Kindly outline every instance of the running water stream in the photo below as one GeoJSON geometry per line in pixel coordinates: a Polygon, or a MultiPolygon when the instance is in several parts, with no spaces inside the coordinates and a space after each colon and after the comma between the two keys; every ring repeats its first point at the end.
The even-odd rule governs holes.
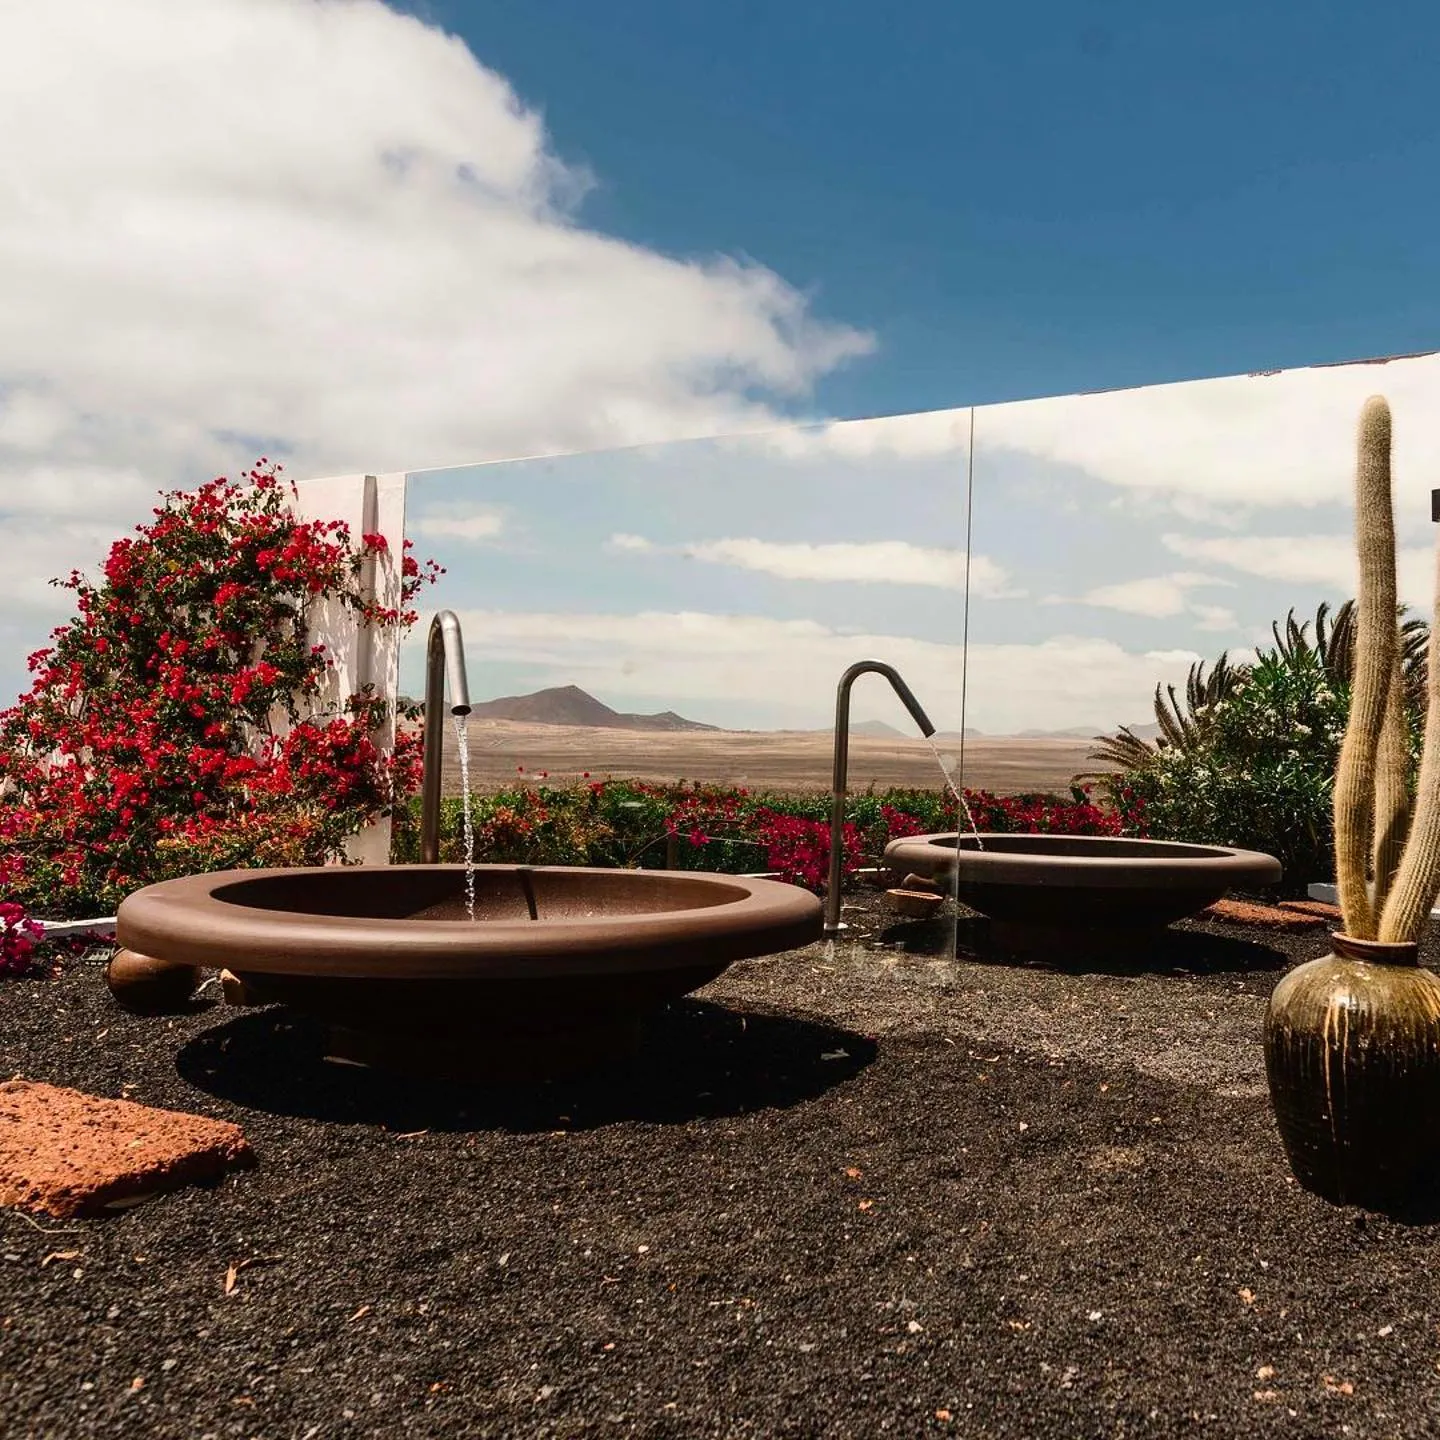
{"type": "MultiPolygon", "coordinates": [[[[964,815],[969,828],[968,833],[975,838],[977,849],[983,849],[975,822],[964,795],[951,779],[951,772],[934,741],[933,737],[926,737],[926,742],[931,750],[940,769],[947,789],[956,800],[960,810],[964,815]]],[[[959,834],[957,825],[957,851],[959,834]]]]}
{"type": "Polygon", "coordinates": [[[475,881],[474,836],[471,803],[468,740],[466,718],[465,714],[454,714],[453,721],[457,742],[460,773],[465,874],[465,896],[467,915],[472,922],[475,918],[475,881]]]}

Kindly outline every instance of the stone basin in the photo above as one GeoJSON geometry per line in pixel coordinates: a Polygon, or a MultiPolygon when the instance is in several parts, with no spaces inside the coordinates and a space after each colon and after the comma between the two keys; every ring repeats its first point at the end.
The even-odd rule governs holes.
{"type": "Polygon", "coordinates": [[[1257,888],[1279,882],[1283,870],[1278,860],[1264,853],[1227,847],[1131,838],[1050,834],[984,833],[959,837],[952,832],[900,838],[886,846],[885,861],[895,869],[907,869],[954,887],[961,902],[991,919],[996,937],[1018,942],[1064,943],[1066,937],[1093,930],[1111,935],[1156,929],[1199,912],[1233,888],[1257,888]]]}
{"type": "Polygon", "coordinates": [[[821,935],[821,901],[803,889],[774,881],[708,873],[495,865],[475,866],[475,919],[466,915],[464,867],[458,864],[224,871],[166,881],[137,891],[121,904],[116,921],[119,945],[164,965],[222,968],[236,976],[247,1004],[283,1003],[328,1025],[330,1059],[481,1079],[541,1078],[575,1072],[626,1049],[646,1013],[709,982],[736,960],[801,947],[821,935]]]}

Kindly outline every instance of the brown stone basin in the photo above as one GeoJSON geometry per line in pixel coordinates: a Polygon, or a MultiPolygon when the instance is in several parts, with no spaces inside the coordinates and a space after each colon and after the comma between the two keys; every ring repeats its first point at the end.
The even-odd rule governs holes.
{"type": "Polygon", "coordinates": [[[475,867],[475,920],[466,915],[463,865],[402,866],[226,871],[166,881],[131,894],[117,912],[117,939],[123,948],[176,965],[225,968],[238,977],[249,1003],[280,1002],[329,1024],[332,1059],[481,1078],[535,1078],[573,1072],[625,1048],[645,1013],[706,983],[736,960],[803,946],[821,935],[821,901],[804,889],[772,881],[706,873],[489,865],[475,867]]]}
{"type": "Polygon", "coordinates": [[[953,832],[895,839],[886,847],[885,862],[896,869],[908,869],[955,887],[960,901],[994,921],[997,934],[1021,943],[1042,938],[1063,942],[1064,934],[1082,931],[1123,932],[1158,928],[1198,912],[1233,888],[1252,888],[1278,883],[1283,871],[1279,861],[1267,854],[1234,848],[1144,839],[1053,834],[985,833],[959,838],[953,832]]]}

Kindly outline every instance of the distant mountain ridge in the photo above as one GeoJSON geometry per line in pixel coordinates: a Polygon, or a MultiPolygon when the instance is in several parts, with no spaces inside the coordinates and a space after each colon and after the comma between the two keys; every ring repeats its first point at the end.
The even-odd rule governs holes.
{"type": "Polygon", "coordinates": [[[502,697],[472,705],[471,717],[568,726],[655,731],[718,731],[720,727],[686,719],[672,711],[648,714],[618,712],[574,685],[546,688],[526,695],[502,697]]]}
{"type": "MultiPolygon", "coordinates": [[[[671,711],[648,714],[618,712],[574,684],[544,689],[524,695],[502,697],[472,705],[473,717],[527,723],[628,730],[718,732],[727,728],[691,720],[671,711]]],[[[1072,727],[1055,730],[1031,729],[999,736],[967,727],[964,739],[1090,739],[1117,732],[1117,727],[1072,727]]],[[[852,723],[851,735],[880,739],[918,739],[918,732],[908,732],[877,719],[852,723]]],[[[1131,726],[1138,738],[1153,739],[1159,728],[1154,723],[1131,726]]],[[[957,731],[940,731],[932,739],[937,743],[955,744],[962,739],[957,731]]],[[[813,733],[830,733],[828,728],[813,733]]]]}
{"type": "MultiPolygon", "coordinates": [[[[1014,739],[1089,740],[1118,732],[1119,726],[1110,728],[1078,726],[1052,730],[1034,728],[1003,734],[993,734],[966,726],[964,739],[1014,739]]],[[[850,733],[880,739],[904,739],[915,738],[912,734],[878,720],[870,720],[852,724],[850,733]]],[[[1151,723],[1129,727],[1141,739],[1153,739],[1159,732],[1158,725],[1151,723]]],[[[962,737],[958,731],[939,731],[932,738],[936,743],[957,743],[962,737]]]]}

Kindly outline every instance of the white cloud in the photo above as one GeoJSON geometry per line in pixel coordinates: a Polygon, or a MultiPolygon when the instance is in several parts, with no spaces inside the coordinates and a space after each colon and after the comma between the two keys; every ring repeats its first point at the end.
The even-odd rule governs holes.
{"type": "MultiPolygon", "coordinates": [[[[1330,588],[1340,598],[1355,594],[1358,584],[1358,559],[1353,535],[1228,536],[1200,537],[1169,533],[1160,536],[1162,544],[1174,553],[1188,559],[1224,565],[1241,572],[1271,580],[1330,588]]],[[[1427,613],[1433,608],[1436,586],[1436,551],[1432,545],[1397,547],[1397,582],[1401,600],[1427,613]]]]}
{"type": "Polygon", "coordinates": [[[641,536],[625,533],[617,533],[608,538],[607,547],[620,551],[639,552],[651,552],[657,548],[651,541],[641,536]]]}
{"type": "Polygon", "coordinates": [[[1142,577],[1093,587],[1077,597],[1050,594],[1041,602],[1050,605],[1083,604],[1151,618],[1168,619],[1187,614],[1199,617],[1198,629],[1226,628],[1220,617],[1233,617],[1229,610],[1192,601],[1189,592],[1195,588],[1215,586],[1233,587],[1235,582],[1210,575],[1187,572],[1178,572],[1165,576],[1142,577]]]}
{"type": "Polygon", "coordinates": [[[1196,603],[1189,608],[1195,617],[1195,629],[1208,632],[1227,632],[1235,629],[1239,623],[1237,613],[1232,609],[1227,607],[1196,603]]]}
{"type": "MultiPolygon", "coordinates": [[[[1440,468],[1439,353],[1379,362],[1321,366],[980,406],[974,409],[976,497],[997,484],[1007,489],[1005,454],[1032,456],[1052,464],[1072,466],[1123,492],[1110,502],[1118,509],[1168,510],[1189,522],[1241,528],[1255,508],[1352,503],[1356,426],[1363,401],[1374,392],[1386,395],[1394,414],[1394,467],[1398,525],[1411,532],[1429,521],[1428,491],[1440,468]]],[[[954,457],[957,493],[964,493],[972,411],[967,407],[731,437],[731,445],[798,460],[824,454],[849,459],[954,457]]]]}
{"type": "Polygon", "coordinates": [[[1355,543],[1350,535],[1196,537],[1167,532],[1160,541],[1170,551],[1185,558],[1221,564],[1249,574],[1292,583],[1345,585],[1351,582],[1357,565],[1355,543]]]}
{"type": "MultiPolygon", "coordinates": [[[[865,419],[834,421],[819,425],[786,428],[750,436],[736,437],[727,443],[743,449],[761,449],[792,460],[824,455],[853,459],[891,458],[922,459],[964,452],[968,445],[971,410],[967,407],[865,419]]],[[[962,493],[966,477],[964,469],[956,466],[957,493],[962,493]]]]}
{"type": "MultiPolygon", "coordinates": [[[[809,620],[776,620],[769,617],[657,611],[636,614],[540,613],[468,610],[460,613],[473,675],[480,675],[486,663],[505,662],[530,666],[537,686],[574,683],[628,709],[672,708],[706,721],[707,703],[727,705],[743,696],[757,713],[757,726],[824,727],[831,719],[835,684],[846,667],[858,658],[875,657],[896,665],[940,730],[959,729],[965,648],[898,635],[845,633],[809,620]]],[[[1060,635],[1035,644],[970,644],[966,723],[992,733],[1133,723],[1147,714],[1156,682],[1181,684],[1198,654],[1186,649],[1133,653],[1104,638],[1060,635]]],[[[853,718],[880,718],[908,729],[911,724],[883,681],[873,678],[856,687],[853,718]]]]}
{"type": "MultiPolygon", "coordinates": [[[[762,396],[803,397],[817,376],[872,347],[868,336],[814,319],[805,295],[759,265],[722,258],[674,259],[587,229],[575,208],[590,178],[557,157],[539,116],[455,37],[373,0],[55,0],[55,4],[0,6],[0,134],[18,137],[0,160],[5,198],[0,215],[0,541],[8,555],[0,600],[28,596],[48,557],[24,548],[15,512],[80,515],[118,531],[144,516],[157,490],[245,470],[259,452],[280,453],[293,477],[409,468],[638,442],[776,423],[762,396]]],[[[60,569],[100,559],[90,545],[65,556],[60,569]]]]}
{"type": "MultiPolygon", "coordinates": [[[[921,546],[899,540],[821,543],[764,541],[756,538],[726,538],[663,547],[637,535],[616,534],[608,541],[612,548],[649,552],[666,551],[709,563],[725,565],[786,579],[830,583],[879,583],[963,590],[966,583],[966,554],[960,549],[921,546]]],[[[1026,592],[1011,587],[1006,570],[987,556],[975,555],[969,565],[972,593],[989,598],[1015,598],[1026,592]]]]}
{"type": "Polygon", "coordinates": [[[1161,617],[1169,617],[1183,613],[1187,602],[1184,588],[1173,580],[1161,576],[1120,582],[1093,588],[1080,597],[1083,603],[1134,614],[1161,617]]]}
{"type": "Polygon", "coordinates": [[[1387,396],[1394,414],[1394,467],[1398,525],[1411,530],[1429,521],[1428,491],[1440,469],[1440,411],[1434,400],[1440,385],[1440,354],[1371,364],[1311,368],[987,406],[976,411],[977,474],[986,474],[989,452],[1013,451],[1080,468],[1104,482],[1127,491],[1149,491],[1182,504],[1187,518],[1211,518],[1227,512],[1232,520],[1256,508],[1352,503],[1356,426],[1363,401],[1373,392],[1387,396]]]}
{"type": "Polygon", "coordinates": [[[502,512],[492,509],[453,510],[431,509],[407,522],[407,535],[417,539],[451,539],[466,542],[481,542],[499,537],[506,530],[506,517],[502,512]]]}

